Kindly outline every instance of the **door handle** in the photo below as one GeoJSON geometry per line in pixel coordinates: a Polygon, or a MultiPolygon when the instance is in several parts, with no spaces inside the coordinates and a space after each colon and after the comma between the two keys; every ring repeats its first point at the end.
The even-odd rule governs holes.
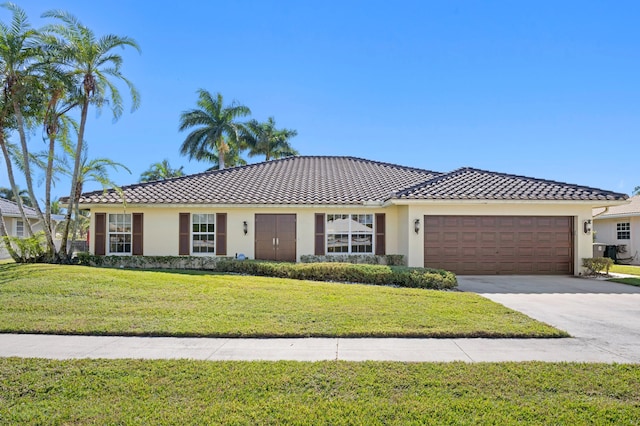
{"type": "Polygon", "coordinates": [[[275,236],[272,240],[272,245],[275,246],[276,246],[276,240],[275,236]]]}

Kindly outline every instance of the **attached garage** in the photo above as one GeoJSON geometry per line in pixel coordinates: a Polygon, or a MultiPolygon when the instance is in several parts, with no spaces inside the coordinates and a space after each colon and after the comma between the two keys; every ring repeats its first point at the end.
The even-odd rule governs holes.
{"type": "Polygon", "coordinates": [[[574,274],[574,258],[573,217],[567,216],[464,216],[440,215],[438,216],[424,216],[424,266],[446,269],[462,275],[527,274],[574,274]]]}

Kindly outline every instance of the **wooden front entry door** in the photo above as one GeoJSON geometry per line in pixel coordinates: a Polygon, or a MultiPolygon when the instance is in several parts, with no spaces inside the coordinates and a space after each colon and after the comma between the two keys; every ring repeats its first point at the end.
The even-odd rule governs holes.
{"type": "Polygon", "coordinates": [[[296,262],[296,214],[255,214],[255,258],[259,260],[266,260],[285,261],[296,262]]]}

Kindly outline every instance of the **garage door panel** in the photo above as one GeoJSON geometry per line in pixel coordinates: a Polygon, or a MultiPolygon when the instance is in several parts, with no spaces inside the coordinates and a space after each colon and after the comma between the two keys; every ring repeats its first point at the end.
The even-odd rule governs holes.
{"type": "Polygon", "coordinates": [[[573,274],[573,217],[499,216],[425,216],[425,266],[447,269],[461,274],[573,274]]]}

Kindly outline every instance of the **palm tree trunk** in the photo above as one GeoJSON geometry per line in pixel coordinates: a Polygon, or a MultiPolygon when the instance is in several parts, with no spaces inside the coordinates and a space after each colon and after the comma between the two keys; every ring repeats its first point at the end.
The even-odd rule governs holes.
{"type": "Polygon", "coordinates": [[[2,150],[6,165],[7,169],[7,172],[11,188],[12,188],[23,222],[27,230],[27,236],[33,236],[33,230],[30,221],[26,217],[23,206],[21,197],[19,195],[15,181],[14,173],[13,172],[13,168],[9,154],[4,137],[4,131],[0,131],[0,147],[2,150]]]}
{"type": "Polygon", "coordinates": [[[24,121],[21,110],[15,97],[13,97],[12,102],[17,122],[17,126],[21,144],[23,157],[25,179],[27,184],[27,189],[39,221],[44,225],[43,227],[47,243],[50,251],[55,252],[55,245],[51,233],[51,229],[48,227],[43,214],[40,208],[37,198],[33,189],[33,184],[30,169],[29,153],[28,151],[24,126],[24,121]]]}
{"type": "Polygon", "coordinates": [[[89,94],[86,93],[82,103],[80,124],[78,134],[78,140],[76,148],[74,166],[71,183],[71,188],[68,203],[67,214],[66,212],[61,244],[60,254],[63,260],[68,261],[70,257],[67,248],[68,237],[70,229],[72,211],[77,199],[76,195],[79,181],[79,172],[82,152],[83,140],[89,104],[89,94]]]}
{"type": "MultiPolygon", "coordinates": [[[[54,154],[56,134],[50,134],[49,137],[49,149],[47,163],[45,182],[45,217],[46,225],[48,229],[52,229],[51,224],[51,191],[52,177],[54,154]]],[[[49,253],[53,258],[55,255],[55,248],[49,253]]]]}

